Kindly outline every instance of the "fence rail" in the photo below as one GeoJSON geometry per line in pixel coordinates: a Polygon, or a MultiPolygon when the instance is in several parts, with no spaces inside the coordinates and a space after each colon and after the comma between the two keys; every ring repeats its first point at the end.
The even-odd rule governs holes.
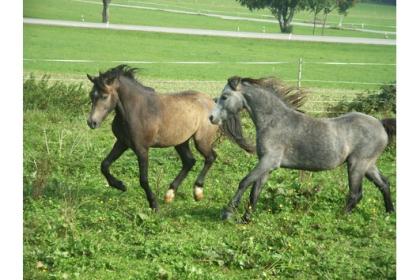
{"type": "MultiPolygon", "coordinates": [[[[228,65],[234,64],[253,65],[272,65],[289,64],[296,65],[296,61],[235,61],[231,62],[223,61],[152,61],[130,60],[102,60],[80,59],[62,59],[40,58],[23,58],[24,61],[31,62],[46,62],[69,63],[98,63],[121,64],[165,64],[172,65],[170,64],[199,65],[215,65],[219,64],[228,65]]],[[[300,89],[302,82],[323,83],[348,84],[373,85],[382,85],[387,83],[381,82],[365,82],[355,81],[333,80],[325,80],[303,79],[303,65],[309,64],[316,65],[359,66],[383,66],[396,67],[395,63],[360,62],[330,61],[304,61],[301,57],[297,62],[298,71],[297,75],[297,79],[284,80],[287,82],[295,82],[300,89]]]]}

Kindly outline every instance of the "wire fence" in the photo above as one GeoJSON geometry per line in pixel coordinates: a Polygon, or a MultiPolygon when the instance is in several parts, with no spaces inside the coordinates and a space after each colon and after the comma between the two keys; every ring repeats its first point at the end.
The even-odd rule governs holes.
{"type": "Polygon", "coordinates": [[[294,61],[219,61],[153,61],[131,60],[102,60],[80,59],[66,59],[32,58],[25,58],[22,60],[29,62],[44,62],[67,63],[76,64],[80,63],[95,64],[101,63],[114,64],[124,64],[141,65],[145,64],[172,65],[230,65],[234,64],[239,65],[283,65],[281,64],[297,65],[298,71],[297,78],[285,80],[287,82],[295,82],[300,87],[303,82],[333,84],[345,84],[368,85],[383,85],[385,82],[371,82],[340,80],[329,80],[307,79],[302,79],[303,75],[303,65],[326,65],[349,66],[369,66],[396,67],[395,63],[360,62],[332,61],[304,61],[301,57],[298,62],[294,61]]]}
{"type": "MultiPolygon", "coordinates": [[[[293,65],[297,67],[296,79],[283,79],[287,84],[305,88],[308,93],[307,101],[304,106],[307,112],[318,114],[327,114],[329,106],[345,101],[352,101],[357,95],[375,94],[375,91],[363,89],[345,89],[341,87],[333,88],[315,86],[308,88],[307,85],[312,84],[358,85],[379,86],[393,83],[386,83],[374,81],[327,80],[317,79],[305,79],[303,73],[304,65],[332,65],[345,67],[350,66],[374,68],[373,71],[380,67],[396,67],[396,63],[337,61],[307,61],[301,58],[297,61],[208,61],[153,61],[131,60],[105,60],[83,59],[45,58],[24,58],[23,61],[34,63],[43,63],[47,62],[52,63],[87,64],[109,64],[113,65],[118,64],[143,65],[143,64],[170,65],[224,65],[228,66],[233,64],[240,65],[293,65]]],[[[190,79],[186,80],[167,80],[147,78],[142,78],[141,81],[149,86],[154,87],[157,91],[162,93],[169,92],[175,92],[188,89],[192,89],[204,92],[214,97],[218,96],[221,90],[226,83],[226,80],[194,80],[190,79]]],[[[83,76],[61,75],[56,75],[52,76],[48,76],[48,81],[55,82],[73,83],[75,82],[90,86],[88,79],[83,76]]],[[[42,75],[35,76],[30,73],[24,73],[24,79],[31,78],[38,80],[45,79],[42,75]]]]}
{"type": "MultiPolygon", "coordinates": [[[[344,101],[351,101],[359,95],[375,94],[375,91],[344,89],[312,88],[306,88],[307,98],[303,108],[307,112],[313,114],[325,115],[329,113],[328,107],[344,101]]],[[[213,97],[217,97],[220,93],[221,89],[225,86],[226,81],[222,80],[218,81],[214,80],[167,80],[151,79],[141,79],[142,83],[155,88],[158,93],[168,93],[181,91],[191,89],[204,92],[213,97]]],[[[49,82],[78,83],[82,83],[87,89],[91,86],[91,82],[87,78],[71,77],[62,77],[43,75],[45,76],[36,76],[25,72],[23,79],[25,80],[30,78],[39,81],[44,79],[49,82]]],[[[296,82],[296,80],[289,80],[285,82],[296,82]]]]}

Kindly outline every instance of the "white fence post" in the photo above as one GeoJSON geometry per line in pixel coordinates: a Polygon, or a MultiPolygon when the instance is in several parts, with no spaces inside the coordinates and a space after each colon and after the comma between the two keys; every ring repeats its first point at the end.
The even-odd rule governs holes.
{"type": "Polygon", "coordinates": [[[298,77],[297,86],[299,90],[301,86],[302,71],[303,58],[302,60],[302,58],[299,58],[298,67],[298,77]]]}

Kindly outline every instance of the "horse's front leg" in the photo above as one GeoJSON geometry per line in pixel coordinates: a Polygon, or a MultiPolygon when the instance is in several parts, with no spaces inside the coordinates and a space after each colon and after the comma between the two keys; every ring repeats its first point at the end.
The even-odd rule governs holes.
{"type": "MultiPolygon", "coordinates": [[[[242,179],[240,183],[237,191],[226,207],[222,213],[222,220],[229,219],[232,215],[234,211],[235,211],[239,204],[242,196],[250,184],[257,182],[257,180],[262,179],[262,176],[268,173],[275,168],[279,167],[279,161],[274,158],[269,156],[266,156],[261,158],[261,159],[257,165],[246,177],[242,179]]],[[[255,196],[254,204],[256,204],[256,201],[259,196],[255,196]]]]}
{"type": "Polygon", "coordinates": [[[269,175],[269,173],[265,173],[255,182],[251,190],[249,200],[249,205],[248,205],[244,214],[242,218],[242,222],[244,223],[248,223],[251,221],[251,217],[252,213],[256,208],[256,204],[260,194],[263,186],[267,180],[269,175]]]}
{"type": "Polygon", "coordinates": [[[148,151],[147,147],[142,149],[136,149],[136,154],[138,159],[140,178],[140,185],[144,190],[146,194],[147,199],[149,203],[150,208],[151,208],[156,211],[158,210],[158,205],[154,194],[151,189],[149,185],[148,176],[148,151]]]}
{"type": "Polygon", "coordinates": [[[127,145],[120,140],[116,139],[118,140],[115,142],[113,147],[110,152],[104,160],[102,161],[101,166],[101,171],[107,180],[108,184],[112,187],[116,188],[122,191],[126,191],[126,188],[123,182],[117,179],[111,174],[109,169],[112,163],[118,159],[127,149],[127,145]]]}

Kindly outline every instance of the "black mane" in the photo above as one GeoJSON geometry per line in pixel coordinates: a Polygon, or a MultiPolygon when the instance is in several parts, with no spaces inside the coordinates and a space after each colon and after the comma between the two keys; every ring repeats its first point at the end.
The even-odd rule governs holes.
{"type": "Polygon", "coordinates": [[[99,76],[96,79],[96,85],[101,88],[104,88],[108,81],[113,81],[111,80],[117,79],[121,76],[123,76],[133,81],[137,84],[141,86],[143,89],[154,92],[155,91],[153,88],[145,86],[139,81],[135,78],[135,74],[140,69],[132,67],[131,67],[125,64],[121,64],[113,68],[108,69],[107,71],[103,73],[99,72],[99,76]]]}

